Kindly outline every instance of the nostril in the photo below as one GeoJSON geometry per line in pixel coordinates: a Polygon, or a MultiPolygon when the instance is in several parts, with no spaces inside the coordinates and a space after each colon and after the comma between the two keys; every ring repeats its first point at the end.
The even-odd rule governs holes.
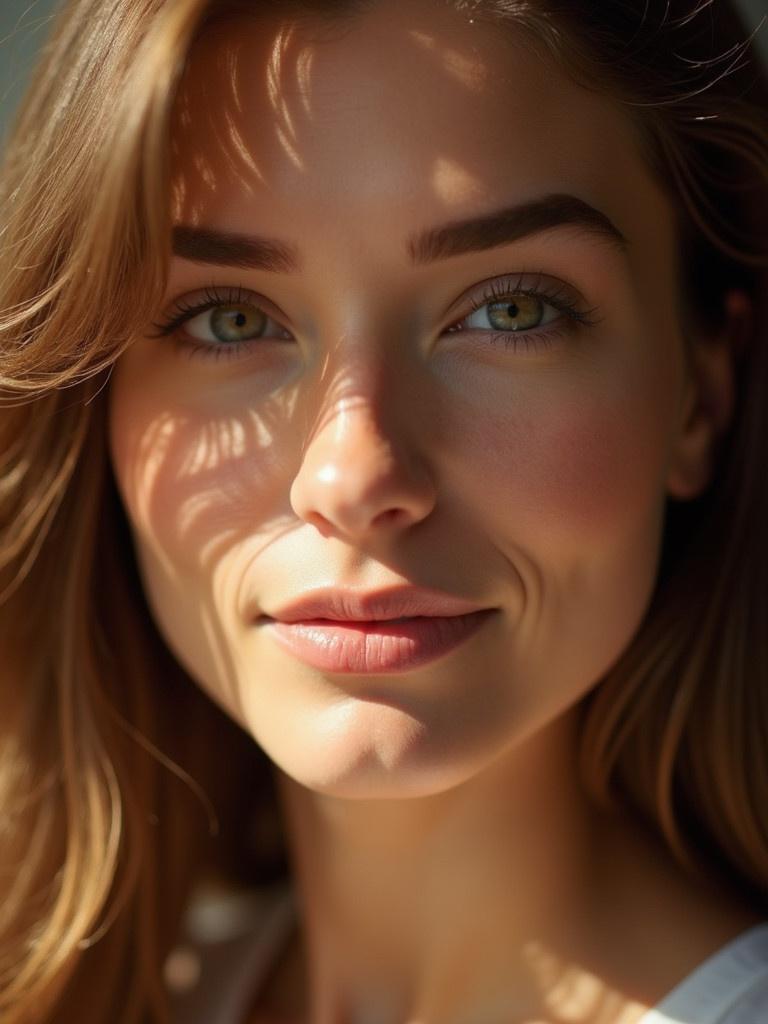
{"type": "Polygon", "coordinates": [[[377,516],[377,520],[384,523],[389,522],[393,522],[401,519],[404,513],[404,509],[392,508],[382,512],[377,516]]]}
{"type": "Polygon", "coordinates": [[[322,514],[316,512],[312,512],[306,515],[306,521],[316,528],[324,537],[330,536],[333,531],[331,524],[322,514]]]}

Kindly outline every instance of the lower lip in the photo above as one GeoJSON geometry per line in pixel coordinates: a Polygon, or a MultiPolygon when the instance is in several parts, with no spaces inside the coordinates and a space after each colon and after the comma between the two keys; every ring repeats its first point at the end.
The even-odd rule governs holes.
{"type": "Polygon", "coordinates": [[[359,622],[318,619],[289,623],[268,619],[266,624],[270,632],[281,645],[306,664],[323,671],[360,674],[404,672],[437,660],[466,641],[479,630],[495,609],[486,609],[465,615],[448,617],[418,617],[399,622],[371,621],[359,622]]]}

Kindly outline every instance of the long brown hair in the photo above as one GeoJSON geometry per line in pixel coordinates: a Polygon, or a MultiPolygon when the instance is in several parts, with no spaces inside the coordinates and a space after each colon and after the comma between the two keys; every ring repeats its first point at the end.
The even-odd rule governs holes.
{"type": "MultiPolygon", "coordinates": [[[[152,621],[139,581],[128,528],[111,473],[104,439],[110,368],[163,298],[170,244],[169,124],[177,88],[191,44],[208,19],[237,8],[350,18],[371,0],[223,2],[215,0],[68,0],[61,10],[11,134],[0,176],[0,773],[0,858],[6,877],[0,909],[0,1016],[5,1021],[169,1021],[161,970],[195,873],[210,857],[245,876],[242,835],[228,824],[245,801],[276,814],[266,756],[205,697],[169,654],[152,621]],[[236,786],[194,755],[224,744],[236,786]]],[[[690,336],[718,328],[730,288],[751,295],[755,315],[738,367],[736,416],[722,441],[712,485],[699,499],[668,504],[662,559],[649,611],[627,650],[583,702],[582,778],[595,800],[632,808],[686,868],[716,876],[768,908],[768,836],[762,809],[768,805],[768,537],[768,251],[768,86],[751,42],[728,0],[533,0],[454,0],[469,15],[520,27],[582,85],[612,94],[640,127],[648,163],[670,196],[678,216],[681,322],[690,336]]],[[[265,872],[286,870],[273,850],[260,861],[265,872]]]]}

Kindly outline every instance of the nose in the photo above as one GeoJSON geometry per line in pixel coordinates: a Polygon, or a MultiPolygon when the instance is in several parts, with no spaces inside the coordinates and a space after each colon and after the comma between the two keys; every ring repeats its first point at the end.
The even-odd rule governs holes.
{"type": "Polygon", "coordinates": [[[343,403],[310,439],[290,492],[291,504],[297,516],[314,525],[324,534],[335,533],[357,538],[404,529],[426,518],[435,505],[435,487],[425,467],[402,438],[395,439],[391,431],[385,431],[378,415],[369,400],[358,397],[343,403]]]}

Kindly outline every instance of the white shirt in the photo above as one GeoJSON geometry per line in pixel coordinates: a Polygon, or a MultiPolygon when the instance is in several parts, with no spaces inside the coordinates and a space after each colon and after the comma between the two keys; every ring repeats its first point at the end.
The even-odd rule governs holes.
{"type": "Polygon", "coordinates": [[[768,1024],[768,921],[743,932],[698,966],[656,1005],[643,1016],[638,1024],[768,1024]]]}
{"type": "MultiPolygon", "coordinates": [[[[257,994],[288,941],[297,922],[294,893],[290,882],[262,890],[224,896],[200,895],[192,902],[185,919],[183,940],[171,953],[165,966],[166,981],[173,1000],[173,1024],[242,1024],[257,994]]],[[[653,1008],[644,1014],[638,1024],[768,1024],[768,920],[742,933],[698,966],[653,1008]]]]}

